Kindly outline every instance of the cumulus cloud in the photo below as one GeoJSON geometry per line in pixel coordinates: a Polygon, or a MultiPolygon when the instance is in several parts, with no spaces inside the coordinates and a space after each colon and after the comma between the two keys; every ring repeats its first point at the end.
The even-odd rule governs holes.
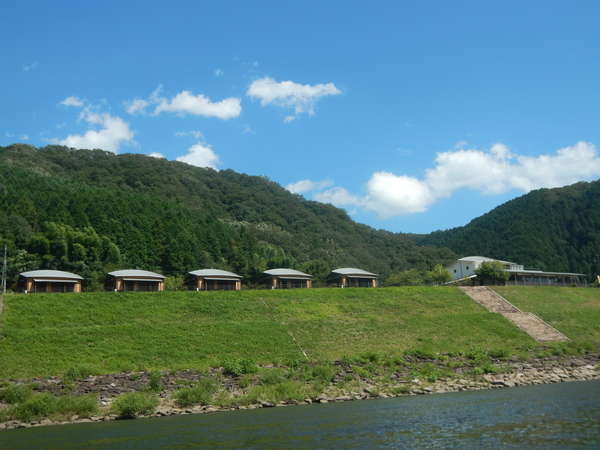
{"type": "Polygon", "coordinates": [[[75,96],[69,96],[59,103],[66,106],[80,107],[84,106],[84,102],[82,100],[75,96]]]}
{"type": "Polygon", "coordinates": [[[288,122],[292,120],[301,113],[314,114],[316,104],[321,97],[338,95],[342,92],[332,83],[319,84],[313,85],[305,84],[301,84],[291,81],[283,81],[279,82],[269,77],[265,77],[252,82],[247,91],[247,95],[254,99],[260,100],[261,105],[265,106],[271,104],[284,108],[293,109],[294,115],[287,115],[284,121],[288,122]]]}
{"type": "Polygon", "coordinates": [[[220,77],[224,75],[224,70],[220,68],[218,68],[214,70],[214,74],[216,77],[220,77]]]}
{"type": "Polygon", "coordinates": [[[208,144],[202,143],[197,143],[189,148],[187,154],[176,158],[177,161],[184,162],[188,164],[200,167],[206,167],[216,169],[219,162],[219,157],[208,144]]]}
{"type": "Polygon", "coordinates": [[[132,143],[134,138],[134,133],[126,122],[119,117],[114,116],[108,113],[99,113],[92,110],[92,106],[88,105],[76,97],[68,97],[60,104],[83,108],[80,114],[80,119],[97,128],[87,130],[84,134],[76,134],[70,135],[63,139],[52,139],[51,142],[69,147],[87,149],[101,149],[112,152],[117,153],[120,147],[124,143],[132,143]]]}
{"type": "Polygon", "coordinates": [[[162,153],[158,152],[151,152],[153,153],[149,153],[148,156],[161,159],[165,159],[164,155],[162,153]]]}
{"type": "Polygon", "coordinates": [[[290,192],[299,194],[314,191],[323,189],[332,186],[333,182],[330,180],[315,181],[307,179],[304,179],[287,185],[286,188],[290,192]]]}
{"type": "Polygon", "coordinates": [[[486,151],[475,149],[463,149],[437,153],[433,167],[426,170],[423,178],[399,175],[383,171],[374,173],[366,185],[366,195],[356,196],[339,187],[334,187],[314,195],[316,200],[343,206],[351,205],[374,211],[382,218],[422,212],[439,199],[450,196],[456,191],[462,189],[471,189],[487,195],[501,194],[513,190],[528,192],[533,189],[558,187],[600,176],[600,155],[594,145],[588,142],[579,142],[574,145],[559,149],[555,153],[536,156],[528,156],[515,154],[503,144],[496,144],[486,151]]]}
{"type": "Polygon", "coordinates": [[[153,106],[152,115],[158,115],[164,112],[169,112],[184,115],[188,114],[199,116],[219,118],[225,120],[237,117],[241,114],[241,99],[233,97],[227,98],[217,102],[213,102],[207,97],[202,94],[195,95],[191,92],[186,90],[180,92],[170,99],[161,95],[162,88],[160,85],[156,90],[152,92],[148,99],[143,99],[137,98],[125,103],[126,111],[130,114],[143,114],[149,106],[153,106]]]}

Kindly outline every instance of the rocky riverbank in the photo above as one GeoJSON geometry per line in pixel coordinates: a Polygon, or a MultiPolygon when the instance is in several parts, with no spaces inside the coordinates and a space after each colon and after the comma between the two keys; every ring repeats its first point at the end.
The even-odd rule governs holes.
{"type": "MultiPolygon", "coordinates": [[[[203,372],[189,370],[170,373],[138,372],[91,376],[73,381],[55,377],[46,379],[12,380],[15,384],[27,384],[33,386],[34,391],[58,396],[92,394],[100,400],[99,414],[82,417],[76,415],[58,420],[45,418],[29,421],[9,420],[0,424],[0,430],[59,424],[102,421],[118,419],[117,415],[111,412],[110,406],[119,395],[132,392],[148,392],[154,386],[155,395],[160,399],[158,406],[152,414],[140,415],[139,417],[164,416],[284,406],[396,397],[401,396],[502,388],[528,385],[600,379],[600,353],[590,353],[582,356],[544,358],[524,361],[496,359],[482,369],[464,358],[417,358],[390,366],[386,362],[379,371],[363,370],[363,366],[341,361],[334,362],[331,381],[316,392],[303,398],[276,400],[265,394],[264,399],[254,395],[253,400],[248,400],[246,383],[261,383],[259,375],[243,377],[226,373],[222,367],[203,372]],[[185,386],[191,386],[206,378],[218,380],[220,395],[213,402],[183,407],[176,402],[174,394],[185,386]]],[[[284,371],[281,367],[265,366],[260,369],[266,371],[284,371]]],[[[0,412],[11,405],[0,404],[0,412]]]]}

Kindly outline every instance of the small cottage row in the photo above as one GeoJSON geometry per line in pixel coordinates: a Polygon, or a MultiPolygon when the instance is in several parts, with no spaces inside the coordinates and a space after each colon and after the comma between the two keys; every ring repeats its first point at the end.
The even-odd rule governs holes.
{"type": "MultiPolygon", "coordinates": [[[[79,275],[67,272],[54,270],[39,270],[20,273],[18,288],[23,293],[81,292],[83,278],[79,275]]],[[[145,270],[131,269],[111,272],[107,274],[105,286],[106,290],[118,292],[127,291],[163,291],[165,278],[163,275],[145,270]]],[[[191,290],[240,290],[242,277],[234,273],[217,269],[202,269],[187,273],[185,281],[186,287],[191,290]]],[[[312,275],[288,268],[278,268],[265,271],[265,282],[270,289],[312,288],[312,275]]],[[[349,287],[377,287],[377,275],[357,268],[340,268],[332,271],[328,277],[328,285],[342,288],[349,287]]]]}

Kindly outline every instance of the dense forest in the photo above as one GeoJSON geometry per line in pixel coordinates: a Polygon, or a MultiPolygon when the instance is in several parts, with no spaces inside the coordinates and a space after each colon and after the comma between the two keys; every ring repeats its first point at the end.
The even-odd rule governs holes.
{"type": "Polygon", "coordinates": [[[590,275],[600,274],[600,181],[577,183],[566,187],[551,189],[540,189],[510,201],[475,219],[465,226],[445,231],[439,231],[423,236],[416,237],[416,242],[423,245],[446,246],[461,255],[483,255],[518,262],[530,268],[537,268],[542,270],[578,272],[590,275]]]}
{"type": "Polygon", "coordinates": [[[56,146],[40,148],[16,144],[0,148],[0,245],[7,244],[9,255],[9,286],[15,284],[18,272],[41,268],[50,268],[77,272],[85,277],[88,289],[101,288],[106,271],[122,268],[142,268],[181,278],[189,270],[210,267],[232,270],[244,276],[246,284],[255,285],[260,282],[262,271],[275,267],[291,267],[314,274],[319,285],[333,267],[352,266],[364,268],[394,280],[413,280],[439,263],[445,264],[457,257],[475,254],[516,261],[529,267],[547,270],[582,272],[590,275],[600,273],[600,182],[580,183],[558,189],[540,189],[506,203],[462,227],[421,236],[387,232],[353,222],[343,210],[295,195],[264,177],[249,176],[229,170],[218,171],[136,154],[117,155],[100,150],[77,150],[56,146]]]}
{"type": "Polygon", "coordinates": [[[171,276],[181,276],[191,269],[214,267],[232,270],[246,277],[246,284],[258,284],[263,270],[274,267],[292,267],[314,274],[318,285],[333,267],[357,266],[383,275],[409,269],[430,270],[436,263],[448,263],[456,256],[446,248],[417,245],[411,237],[375,229],[353,222],[344,211],[333,206],[305,200],[263,177],[247,176],[230,170],[218,171],[136,154],[115,155],[101,150],[76,150],[55,146],[40,148],[17,144],[0,148],[0,245],[7,244],[9,253],[9,285],[14,285],[19,272],[41,268],[75,271],[85,277],[88,290],[101,287],[106,271],[122,268],[141,268],[158,271],[171,276]]]}

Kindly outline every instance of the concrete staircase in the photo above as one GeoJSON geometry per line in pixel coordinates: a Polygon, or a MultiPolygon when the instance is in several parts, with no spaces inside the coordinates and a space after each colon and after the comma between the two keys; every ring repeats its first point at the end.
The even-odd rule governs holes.
{"type": "Polygon", "coordinates": [[[468,296],[491,312],[498,313],[502,315],[537,341],[543,342],[569,341],[567,337],[536,315],[532,313],[521,311],[507,300],[496,292],[489,288],[484,286],[478,286],[476,287],[460,287],[468,296]]]}

